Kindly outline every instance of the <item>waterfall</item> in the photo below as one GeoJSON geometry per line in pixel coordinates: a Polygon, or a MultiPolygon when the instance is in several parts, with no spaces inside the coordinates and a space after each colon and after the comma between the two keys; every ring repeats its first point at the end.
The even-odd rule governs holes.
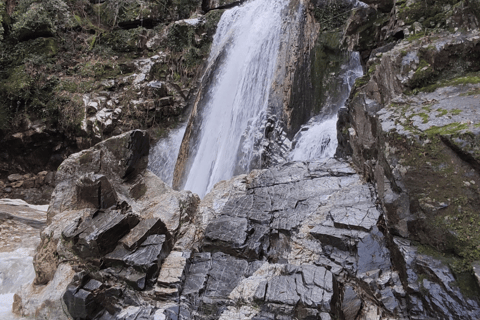
{"type": "Polygon", "coordinates": [[[282,14],[289,0],[253,0],[245,4],[226,11],[222,16],[215,34],[209,59],[210,64],[217,63],[218,57],[223,56],[214,72],[213,82],[204,98],[200,126],[195,144],[189,150],[195,150],[186,175],[185,189],[193,191],[203,197],[218,181],[230,178],[239,172],[238,168],[241,158],[243,164],[240,171],[249,172],[249,160],[255,152],[255,142],[261,134],[259,124],[265,116],[280,44],[284,17],[282,14]]]}
{"type": "Polygon", "coordinates": [[[335,153],[338,144],[336,122],[337,124],[337,112],[346,102],[356,79],[363,75],[363,70],[361,65],[359,53],[353,51],[347,64],[343,65],[340,74],[342,81],[338,90],[339,93],[336,100],[328,102],[329,106],[324,106],[325,111],[321,114],[310,119],[308,123],[303,126],[295,136],[293,140],[294,147],[289,156],[290,160],[307,161],[319,160],[332,157],[335,153]]]}
{"type": "Polygon", "coordinates": [[[170,131],[167,137],[159,140],[155,146],[150,151],[148,169],[161,178],[164,182],[170,186],[172,186],[173,174],[183,136],[186,129],[186,123],[178,128],[170,131]]]}

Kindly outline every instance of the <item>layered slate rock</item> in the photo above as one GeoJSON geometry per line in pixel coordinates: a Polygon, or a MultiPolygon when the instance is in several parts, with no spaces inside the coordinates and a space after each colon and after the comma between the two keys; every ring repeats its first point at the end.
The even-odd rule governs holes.
{"type": "MultiPolygon", "coordinates": [[[[107,140],[66,160],[58,171],[58,176],[63,179],[57,186],[49,211],[49,225],[42,231],[42,241],[35,258],[37,276],[36,284],[47,284],[43,298],[46,302],[52,295],[49,291],[70,284],[62,296],[67,310],[73,319],[113,318],[128,318],[134,314],[140,317],[154,315],[155,307],[145,310],[141,308],[118,313],[130,305],[139,306],[144,302],[137,292],[154,288],[163,261],[170,253],[179,234],[184,235],[198,203],[198,197],[189,192],[174,192],[158,178],[146,169],[149,137],[144,131],[134,131],[107,140]]],[[[18,295],[16,302],[21,313],[27,314],[31,308],[30,294],[39,290],[34,284],[18,295]]],[[[42,314],[59,314],[51,309],[56,303],[45,302],[42,306],[37,306],[42,314]]]]}
{"type": "MultiPolygon", "coordinates": [[[[383,212],[377,205],[373,186],[364,182],[348,163],[331,159],[319,162],[293,162],[241,176],[220,183],[199,203],[191,193],[171,190],[146,171],[125,179],[113,178],[108,181],[118,200],[110,208],[102,208],[99,201],[82,202],[82,196],[71,203],[73,208],[56,214],[44,232],[52,237],[38,253],[60,255],[69,259],[61,262],[54,276],[60,276],[70,270],[67,286],[62,287],[62,300],[69,315],[75,319],[117,320],[122,319],[263,319],[363,319],[424,319],[428,318],[477,319],[480,315],[480,308],[476,300],[466,297],[454,284],[456,277],[442,262],[421,254],[406,240],[393,237],[386,231],[383,212]],[[89,204],[75,210],[78,203],[89,204]]],[[[101,185],[105,180],[83,172],[77,179],[87,176],[101,185]]],[[[66,194],[75,193],[79,184],[72,179],[66,194]]],[[[21,295],[19,305],[29,303],[28,296],[21,295]]],[[[55,279],[47,284],[55,288],[55,279]]]]}
{"type": "Polygon", "coordinates": [[[64,231],[63,235],[66,240],[72,239],[73,243],[73,249],[80,258],[97,258],[104,255],[113,250],[116,244],[124,235],[128,234],[133,227],[138,223],[138,217],[134,215],[129,208],[123,208],[110,208],[106,210],[100,210],[94,211],[92,216],[84,217],[85,220],[76,227],[72,225],[68,227],[67,232],[64,231]]]}

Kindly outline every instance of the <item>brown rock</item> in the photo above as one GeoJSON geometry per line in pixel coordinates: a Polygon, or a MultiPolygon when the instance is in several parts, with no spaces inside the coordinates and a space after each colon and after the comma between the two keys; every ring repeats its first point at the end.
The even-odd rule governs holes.
{"type": "Polygon", "coordinates": [[[15,181],[17,182],[13,182],[12,185],[13,188],[18,188],[23,187],[21,186],[25,183],[22,181],[15,181]]]}
{"type": "Polygon", "coordinates": [[[160,106],[168,106],[173,104],[174,102],[173,97],[169,96],[167,97],[165,97],[158,100],[159,107],[160,106]]]}
{"type": "Polygon", "coordinates": [[[22,313],[22,300],[20,296],[16,294],[14,296],[14,300],[12,306],[12,311],[14,314],[21,315],[22,313]]]}
{"type": "Polygon", "coordinates": [[[30,188],[34,188],[35,186],[35,178],[31,178],[29,179],[24,181],[22,186],[24,186],[22,187],[28,189],[30,188]]]}
{"type": "Polygon", "coordinates": [[[38,177],[39,176],[45,177],[48,173],[48,171],[42,171],[38,173],[38,177]]]}
{"type": "Polygon", "coordinates": [[[41,175],[37,175],[35,184],[37,187],[43,186],[41,185],[44,185],[45,181],[45,176],[41,175]]]}

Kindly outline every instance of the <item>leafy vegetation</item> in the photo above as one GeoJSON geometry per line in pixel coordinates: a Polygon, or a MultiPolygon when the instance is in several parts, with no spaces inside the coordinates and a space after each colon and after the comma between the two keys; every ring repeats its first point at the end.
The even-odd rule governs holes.
{"type": "MultiPolygon", "coordinates": [[[[133,72],[132,60],[139,57],[151,56],[161,50],[167,54],[168,60],[154,67],[155,71],[160,69],[164,80],[172,78],[178,83],[188,83],[208,53],[211,39],[222,12],[218,11],[207,14],[205,25],[184,27],[170,22],[180,19],[188,18],[200,3],[192,0],[109,0],[102,1],[78,0],[18,0],[7,14],[4,1],[0,1],[0,136],[10,131],[18,130],[25,119],[45,121],[47,125],[57,127],[73,133],[77,131],[84,116],[82,95],[106,89],[100,82],[109,79],[123,77],[133,72]],[[147,39],[159,38],[147,46],[147,39]],[[166,38],[160,40],[159,35],[167,34],[166,38]],[[207,37],[201,37],[205,32],[207,37]]],[[[133,93],[125,92],[125,99],[135,99],[133,93]]],[[[158,79],[153,72],[151,80],[158,79]]]]}

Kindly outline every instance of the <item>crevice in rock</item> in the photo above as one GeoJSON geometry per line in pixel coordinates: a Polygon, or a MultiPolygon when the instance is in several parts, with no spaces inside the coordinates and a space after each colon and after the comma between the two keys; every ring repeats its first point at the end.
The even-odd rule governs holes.
{"type": "Polygon", "coordinates": [[[463,150],[453,143],[452,142],[449,138],[449,137],[441,135],[440,138],[443,143],[455,153],[458,157],[469,165],[479,174],[480,174],[480,164],[477,159],[476,159],[469,153],[463,150]]]}

